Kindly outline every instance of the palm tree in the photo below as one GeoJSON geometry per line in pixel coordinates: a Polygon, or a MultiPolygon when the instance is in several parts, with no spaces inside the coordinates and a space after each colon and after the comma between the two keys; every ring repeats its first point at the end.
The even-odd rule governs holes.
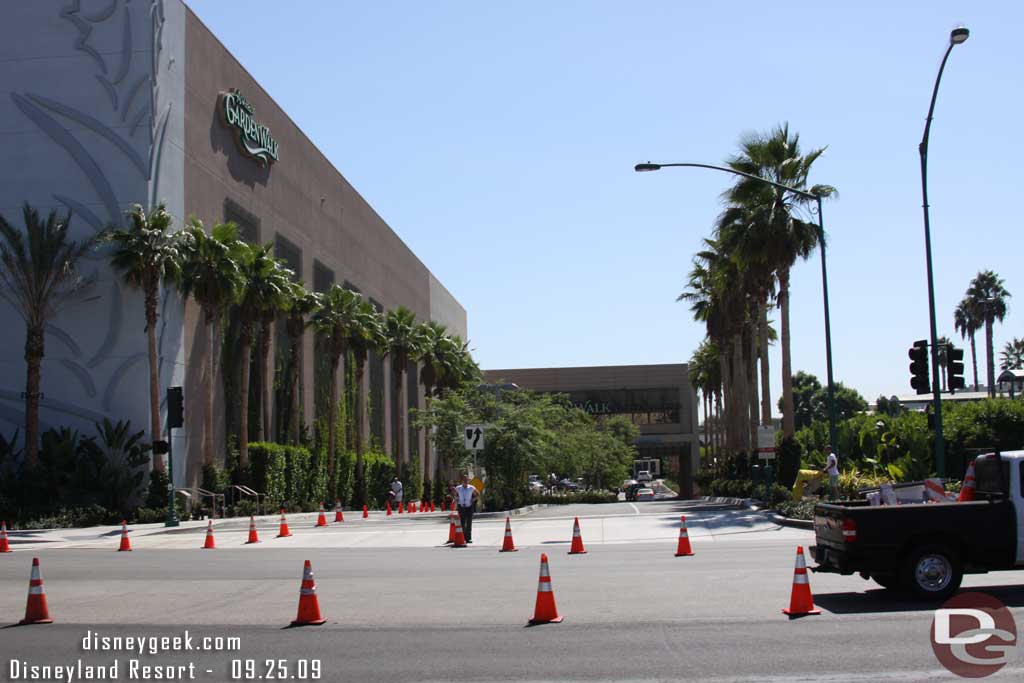
{"type": "Polygon", "coordinates": [[[405,422],[404,418],[407,411],[407,403],[404,379],[408,362],[418,359],[421,341],[417,332],[414,312],[400,305],[398,308],[388,311],[384,320],[384,328],[387,340],[386,350],[391,359],[391,365],[395,391],[398,396],[398,425],[394,446],[394,457],[397,471],[401,477],[402,464],[404,464],[405,422]]]}
{"type": "Polygon", "coordinates": [[[1024,369],[1024,339],[1015,338],[1006,343],[1001,353],[1001,360],[1000,364],[1001,370],[1019,370],[1024,369]]]}
{"type": "Polygon", "coordinates": [[[215,390],[214,381],[215,355],[214,330],[218,328],[222,309],[235,301],[242,277],[238,262],[245,245],[239,240],[237,224],[231,222],[216,224],[208,236],[201,221],[193,217],[182,233],[180,290],[185,298],[192,296],[203,312],[203,322],[206,332],[205,366],[204,371],[206,377],[203,413],[203,463],[209,465],[214,463],[213,436],[213,415],[215,390]]]}
{"type": "MultiPolygon", "coordinates": [[[[273,242],[262,245],[246,245],[240,263],[242,282],[237,299],[239,319],[241,324],[240,341],[241,362],[239,442],[239,466],[244,471],[248,464],[249,390],[252,346],[254,338],[255,325],[262,322],[265,329],[269,310],[275,315],[286,307],[293,273],[272,256],[273,242]]],[[[260,386],[266,386],[266,352],[261,348],[258,371],[260,386]]],[[[263,433],[262,423],[257,431],[262,439],[263,433]]],[[[262,403],[264,392],[260,391],[259,397],[262,403]]]]}
{"type": "Polygon", "coordinates": [[[92,281],[79,275],[78,264],[81,258],[95,246],[102,236],[94,235],[77,242],[69,239],[70,213],[62,219],[52,210],[44,222],[36,210],[26,203],[23,208],[24,231],[18,230],[0,216],[0,294],[22,318],[26,328],[25,359],[27,364],[26,381],[25,455],[27,467],[34,467],[38,459],[38,415],[41,379],[41,362],[45,354],[44,329],[48,322],[56,317],[62,307],[79,296],[92,281]]]}
{"type": "MultiPolygon", "coordinates": [[[[113,267],[122,272],[124,282],[131,287],[142,289],[144,296],[144,310],[148,345],[151,428],[151,440],[155,442],[162,438],[160,411],[159,378],[156,331],[158,298],[161,283],[176,282],[180,274],[180,239],[170,231],[172,217],[161,202],[147,214],[141,205],[136,204],[127,212],[130,222],[130,229],[110,233],[109,238],[117,247],[111,258],[113,267]]],[[[164,470],[163,457],[155,456],[153,463],[156,470],[164,470]]]]}
{"type": "Polygon", "coordinates": [[[386,344],[382,318],[372,303],[361,298],[352,317],[347,343],[353,354],[355,382],[358,395],[357,401],[358,411],[355,422],[355,434],[356,464],[354,482],[353,504],[358,507],[366,503],[366,490],[363,460],[364,448],[364,420],[367,410],[367,396],[364,395],[363,386],[367,359],[371,351],[380,351],[386,344]]]}
{"type": "Polygon", "coordinates": [[[311,323],[309,316],[320,306],[320,298],[318,294],[308,291],[301,281],[292,283],[288,293],[289,300],[288,313],[285,323],[286,334],[289,338],[289,372],[290,393],[289,438],[294,445],[299,445],[301,428],[300,421],[300,351],[304,332],[311,323]]]}
{"type": "MultiPolygon", "coordinates": [[[[797,211],[809,203],[810,199],[753,179],[740,177],[725,195],[729,204],[742,207],[749,211],[758,233],[757,241],[762,251],[759,259],[772,266],[778,282],[778,304],[780,308],[781,330],[783,413],[783,430],[785,438],[792,438],[795,432],[791,351],[790,308],[790,272],[797,259],[807,259],[818,244],[817,226],[798,217],[797,211]]],[[[833,195],[836,190],[830,186],[818,185],[806,189],[811,166],[825,152],[824,148],[814,149],[803,155],[799,146],[799,135],[789,131],[788,124],[782,124],[769,133],[749,135],[741,140],[739,153],[728,160],[727,164],[732,169],[824,197],[833,195]]]]}
{"type": "Polygon", "coordinates": [[[957,306],[954,312],[954,323],[956,331],[960,333],[961,338],[969,338],[970,342],[974,379],[973,388],[976,392],[978,385],[978,372],[976,346],[975,334],[983,326],[983,321],[974,309],[969,298],[965,297],[957,306]]]}
{"type": "MultiPolygon", "coordinates": [[[[435,321],[421,323],[416,329],[421,341],[421,359],[423,366],[419,375],[420,382],[423,386],[426,410],[429,411],[435,390],[439,391],[446,376],[457,370],[453,365],[457,361],[456,356],[459,350],[451,336],[447,335],[445,326],[435,321]]],[[[428,449],[423,455],[425,466],[428,462],[429,444],[428,449]]]]}
{"type": "Polygon", "coordinates": [[[330,403],[328,419],[328,496],[335,496],[337,487],[336,458],[338,408],[339,397],[338,384],[338,372],[341,358],[345,355],[353,327],[357,324],[357,319],[362,299],[359,294],[336,284],[322,294],[321,307],[313,314],[312,325],[325,339],[330,362],[330,403]]]}
{"type": "Polygon", "coordinates": [[[986,337],[988,391],[991,397],[995,397],[995,371],[993,337],[993,325],[995,321],[1002,321],[1007,313],[1007,307],[1006,300],[1012,295],[1004,288],[1003,280],[990,270],[986,270],[978,273],[969,286],[967,292],[967,297],[984,322],[986,337]]]}

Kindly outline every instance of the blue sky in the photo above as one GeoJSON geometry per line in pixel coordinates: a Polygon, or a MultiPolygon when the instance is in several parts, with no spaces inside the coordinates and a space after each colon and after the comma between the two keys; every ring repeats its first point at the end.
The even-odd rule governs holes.
{"type": "MultiPolygon", "coordinates": [[[[683,288],[691,259],[721,208],[718,196],[730,181],[724,174],[684,168],[636,175],[632,165],[644,160],[719,163],[735,150],[740,135],[788,121],[806,148],[828,146],[810,181],[835,185],[841,196],[825,206],[835,377],[867,397],[910,393],[907,347],[929,334],[918,151],[933,80],[952,27],[965,23],[972,37],[952,53],[940,90],[930,145],[929,179],[939,333],[954,336],[951,312],[978,270],[995,269],[1012,295],[1008,318],[996,327],[995,346],[1024,333],[1024,281],[1018,161],[1022,156],[1021,135],[1024,4],[1017,2],[545,2],[309,2],[187,0],[192,8],[467,309],[474,355],[484,368],[686,362],[703,337],[703,328],[675,298],[683,288]]],[[[817,253],[793,271],[793,367],[825,377],[820,265],[817,253]]],[[[773,403],[779,394],[779,351],[772,349],[773,403]]]]}

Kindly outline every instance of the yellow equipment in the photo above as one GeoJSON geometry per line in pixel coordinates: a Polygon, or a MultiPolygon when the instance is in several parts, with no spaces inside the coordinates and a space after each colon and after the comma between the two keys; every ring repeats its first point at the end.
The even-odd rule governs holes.
{"type": "Polygon", "coordinates": [[[821,487],[825,476],[818,470],[810,470],[800,469],[793,487],[792,501],[798,502],[802,500],[807,488],[806,493],[813,493],[821,487]]]}

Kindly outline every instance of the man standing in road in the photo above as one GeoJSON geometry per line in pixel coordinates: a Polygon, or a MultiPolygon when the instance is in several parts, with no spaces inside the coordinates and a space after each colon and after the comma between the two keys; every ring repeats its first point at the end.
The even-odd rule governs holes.
{"type": "Polygon", "coordinates": [[[455,487],[458,513],[463,532],[467,543],[472,543],[472,522],[474,507],[479,494],[476,488],[469,483],[469,477],[467,473],[462,473],[461,478],[461,485],[455,487]]]}
{"type": "Polygon", "coordinates": [[[833,451],[832,445],[827,446],[828,455],[825,467],[820,473],[827,474],[829,478],[829,482],[830,496],[832,500],[838,500],[838,463],[836,454],[833,451]]]}

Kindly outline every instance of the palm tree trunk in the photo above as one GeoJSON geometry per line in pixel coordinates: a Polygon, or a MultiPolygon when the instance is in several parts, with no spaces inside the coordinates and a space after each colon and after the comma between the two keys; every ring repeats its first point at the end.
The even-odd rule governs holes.
{"type": "Polygon", "coordinates": [[[758,335],[760,363],[761,393],[761,425],[771,425],[770,367],[768,357],[769,344],[767,314],[767,300],[762,300],[759,307],[759,331],[758,335]]]}
{"type": "Polygon", "coordinates": [[[789,268],[782,268],[778,273],[781,339],[782,365],[783,421],[783,430],[784,438],[792,438],[795,433],[795,411],[793,394],[791,353],[789,284],[790,274],[789,268]]]}
{"type": "Polygon", "coordinates": [[[271,323],[261,322],[259,349],[259,381],[260,421],[257,432],[258,441],[270,441],[270,417],[269,413],[270,405],[271,378],[273,374],[268,367],[270,352],[270,327],[271,323]]]}
{"type": "Polygon", "coordinates": [[[240,406],[239,435],[239,464],[242,469],[248,466],[249,420],[249,400],[252,338],[252,324],[243,322],[241,334],[241,376],[239,396],[240,406]]]}
{"type": "Polygon", "coordinates": [[[977,392],[978,386],[978,369],[976,347],[975,333],[972,329],[969,333],[969,337],[971,346],[971,350],[973,369],[973,375],[974,381],[973,390],[977,392]]]}
{"type": "MultiPolygon", "coordinates": [[[[396,467],[396,471],[400,478],[405,463],[403,445],[404,445],[402,417],[405,399],[403,388],[404,384],[403,379],[403,370],[400,369],[395,372],[395,390],[398,396],[397,407],[398,413],[396,417],[398,424],[395,436],[394,456],[396,467]]],[[[394,357],[393,360],[397,367],[401,367],[401,363],[395,363],[394,357]]]]}
{"type": "Polygon", "coordinates": [[[331,359],[331,374],[330,407],[328,441],[328,497],[334,497],[336,490],[336,477],[335,462],[339,392],[337,378],[341,354],[333,353],[331,359]]]}
{"type": "Polygon", "coordinates": [[[301,337],[291,339],[289,351],[289,357],[291,381],[291,402],[289,432],[291,442],[295,445],[300,444],[300,412],[301,408],[300,393],[300,385],[299,348],[301,337]]]}
{"type": "Polygon", "coordinates": [[[723,454],[723,424],[722,415],[723,391],[720,389],[716,394],[716,417],[715,424],[717,436],[716,438],[715,453],[716,457],[721,457],[723,454]]]}
{"type": "MultiPolygon", "coordinates": [[[[157,319],[157,294],[156,287],[150,287],[145,293],[145,315],[146,319],[149,367],[151,427],[152,442],[162,439],[160,413],[159,380],[159,371],[157,353],[156,327],[157,319]]],[[[153,469],[157,471],[164,471],[164,457],[153,454],[153,469]]]]}
{"type": "Polygon", "coordinates": [[[357,418],[355,427],[356,435],[355,450],[356,454],[354,492],[354,505],[359,506],[366,504],[366,494],[363,451],[364,445],[363,423],[366,410],[366,398],[363,393],[364,364],[357,362],[355,372],[357,391],[357,418]]]}
{"type": "Polygon", "coordinates": [[[987,317],[985,322],[987,360],[987,371],[988,393],[990,397],[995,397],[995,380],[994,363],[993,332],[993,321],[991,317],[987,317]]]}
{"type": "Polygon", "coordinates": [[[218,347],[215,343],[215,332],[219,326],[219,317],[213,309],[206,309],[203,314],[207,332],[206,375],[205,409],[203,417],[203,463],[212,466],[214,457],[213,444],[213,411],[215,391],[215,351],[218,347]]]}
{"type": "Polygon", "coordinates": [[[747,418],[752,450],[757,448],[757,428],[759,424],[759,408],[757,362],[758,352],[758,337],[757,330],[758,326],[755,322],[749,329],[748,333],[750,337],[748,349],[748,358],[746,362],[746,367],[748,387],[749,407],[747,418]]]}
{"type": "Polygon", "coordinates": [[[26,465],[30,468],[34,468],[38,462],[39,422],[39,392],[41,381],[41,361],[44,356],[44,335],[42,326],[28,328],[26,337],[25,358],[27,364],[26,385],[26,426],[25,443],[26,465]]]}

